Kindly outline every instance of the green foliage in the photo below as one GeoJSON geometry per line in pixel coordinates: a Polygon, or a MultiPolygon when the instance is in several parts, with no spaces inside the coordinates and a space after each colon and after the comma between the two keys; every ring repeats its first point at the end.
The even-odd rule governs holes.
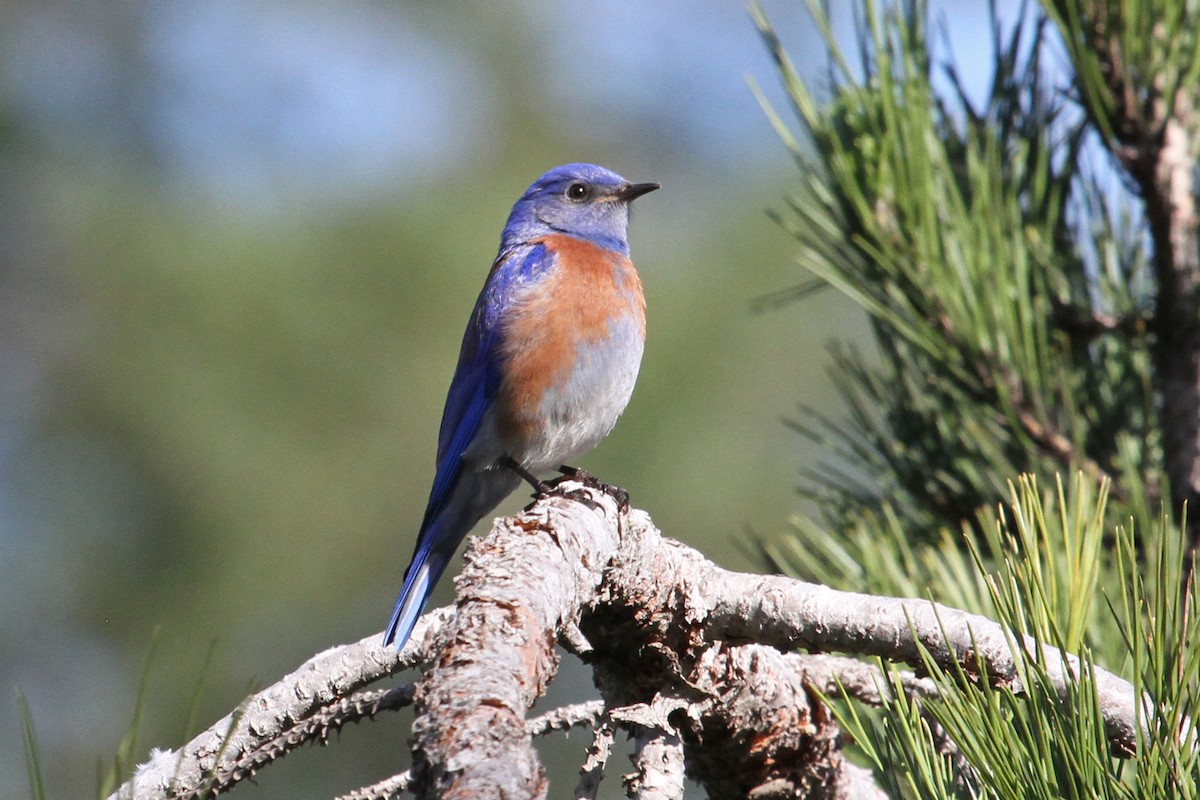
{"type": "Polygon", "coordinates": [[[44,781],[44,772],[32,714],[27,700],[22,693],[18,692],[17,701],[20,716],[29,786],[31,800],[43,800],[47,797],[44,781]]]}
{"type": "Polygon", "coordinates": [[[1112,144],[1131,141],[1141,129],[1161,133],[1167,111],[1173,109],[1181,95],[1188,95],[1194,104],[1200,79],[1200,35],[1195,22],[1200,3],[1190,0],[1050,0],[1045,5],[1061,32],[1074,70],[1081,101],[1097,130],[1112,144]]]}
{"type": "Polygon", "coordinates": [[[161,632],[156,628],[143,668],[135,697],[134,708],[131,721],[126,733],[119,744],[111,765],[106,771],[101,763],[98,769],[98,782],[97,797],[103,798],[108,796],[131,775],[134,768],[143,757],[138,739],[145,711],[147,696],[161,632]]]}
{"type": "Polygon", "coordinates": [[[793,537],[763,545],[766,557],[784,571],[839,587],[874,593],[925,597],[997,620],[1018,643],[1017,683],[1010,685],[924,655],[922,670],[940,689],[936,700],[907,696],[899,673],[887,665],[891,691],[879,710],[839,703],[841,720],[891,796],[919,798],[1196,797],[1200,792],[1200,750],[1192,722],[1200,715],[1200,624],[1193,613],[1198,597],[1187,571],[1186,526],[1160,512],[1164,481],[1151,358],[1154,282],[1140,198],[1113,173],[1112,149],[1138,130],[1158,131],[1173,107],[1195,101],[1200,65],[1193,3],[1049,0],[1045,12],[1023,7],[1010,27],[994,21],[992,79],[981,102],[972,99],[951,56],[931,43],[925,2],[866,3],[857,26],[856,59],[841,51],[819,0],[807,0],[829,49],[828,96],[822,98],[797,72],[761,8],[752,12],[786,86],[802,135],[770,105],[763,106],[800,167],[801,186],[775,218],[800,245],[798,261],[810,276],[775,300],[792,300],[832,286],[870,314],[877,354],[836,346],[833,379],[846,408],[841,420],[808,413],[793,426],[826,447],[840,466],[811,471],[806,493],[818,502],[821,517],[795,519],[793,537]],[[1100,667],[1127,678],[1142,699],[1136,753],[1111,753],[1093,669],[1100,667]],[[1052,681],[1041,647],[1079,656],[1081,666],[1062,689],[1052,681]]]}
{"type": "MultiPolygon", "coordinates": [[[[941,665],[926,652],[923,667],[945,699],[917,701],[906,695],[896,672],[890,672],[889,698],[877,712],[840,704],[839,718],[877,772],[879,781],[893,797],[944,797],[1047,798],[1070,797],[1161,798],[1195,797],[1200,783],[1200,750],[1190,721],[1200,716],[1200,622],[1192,611],[1198,599],[1195,582],[1183,578],[1183,529],[1162,517],[1136,541],[1132,527],[1119,527],[1114,540],[1105,522],[1107,499],[1104,487],[1078,475],[1068,492],[1060,483],[1049,493],[1027,475],[1010,488],[1011,498],[985,521],[964,528],[966,551],[948,536],[936,544],[911,544],[900,527],[885,520],[865,520],[848,548],[862,573],[895,576],[888,590],[905,594],[917,581],[929,580],[924,595],[994,618],[1016,637],[1079,655],[1082,667],[1060,694],[1036,650],[1015,649],[1020,689],[989,684],[986,673],[976,676],[941,665]],[[1123,674],[1146,699],[1136,757],[1130,762],[1111,753],[1091,671],[1095,665],[1123,674]],[[896,573],[898,552],[906,553],[904,571],[896,573]],[[875,547],[857,547],[870,539],[875,547]]],[[[825,552],[839,550],[839,535],[806,530],[825,552]]],[[[834,573],[835,585],[857,586],[856,569],[834,573]]]]}
{"type": "Polygon", "coordinates": [[[1193,798],[1200,796],[1200,752],[1195,722],[1200,716],[1200,621],[1195,612],[1198,600],[1193,561],[1186,560],[1184,542],[1177,530],[1164,519],[1152,533],[1151,556],[1144,565],[1137,558],[1132,532],[1120,536],[1118,553],[1126,574],[1121,586],[1121,606],[1129,623],[1121,628],[1131,660],[1131,671],[1135,685],[1146,692],[1153,702],[1140,708],[1143,734],[1139,741],[1135,780],[1146,796],[1193,798]]]}
{"type": "Polygon", "coordinates": [[[826,470],[809,487],[833,525],[842,526],[886,496],[911,535],[935,536],[941,527],[973,519],[978,508],[1003,495],[1006,481],[1022,471],[1044,476],[1079,467],[1096,477],[1138,473],[1140,482],[1154,484],[1155,440],[1146,330],[1137,326],[1138,314],[1149,305],[1148,265],[1139,228],[1129,222],[1131,200],[1088,164],[1085,121],[1043,63],[1050,33],[1044,17],[1019,22],[1008,33],[993,27],[994,75],[983,103],[973,105],[952,62],[938,73],[923,2],[909,2],[901,9],[867,4],[859,29],[857,71],[833,39],[821,8],[809,2],[830,50],[830,99],[821,103],[791,63],[761,9],[754,16],[781,73],[808,142],[803,144],[776,111],[767,111],[801,167],[801,188],[775,218],[800,243],[799,263],[819,281],[849,296],[871,315],[881,364],[875,365],[854,351],[837,351],[834,379],[851,417],[846,421],[814,416],[798,424],[812,436],[836,442],[856,481],[826,470]],[[1129,336],[1096,336],[1099,318],[1130,326],[1129,336]],[[937,91],[939,73],[949,88],[937,91]]]}

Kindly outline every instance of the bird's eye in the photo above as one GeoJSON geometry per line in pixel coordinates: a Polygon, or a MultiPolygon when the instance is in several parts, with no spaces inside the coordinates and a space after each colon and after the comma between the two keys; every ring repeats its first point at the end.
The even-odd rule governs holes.
{"type": "Polygon", "coordinates": [[[574,202],[582,202],[587,199],[590,194],[590,190],[587,184],[580,182],[573,182],[567,188],[565,193],[567,198],[574,202]]]}

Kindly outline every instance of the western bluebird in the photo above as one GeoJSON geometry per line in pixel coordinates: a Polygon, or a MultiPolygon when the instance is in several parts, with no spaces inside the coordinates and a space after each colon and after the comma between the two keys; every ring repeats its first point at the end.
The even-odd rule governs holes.
{"type": "Polygon", "coordinates": [[[594,447],[611,430],[630,399],[643,353],[645,318],[641,281],[628,256],[627,232],[630,201],[659,187],[658,183],[634,183],[593,164],[569,164],[552,169],[534,182],[514,205],[502,234],[500,249],[470,318],[443,412],[434,481],[412,559],[383,642],[402,647],[458,544],[472,527],[526,479],[541,493],[547,488],[535,475],[556,468],[568,475],[576,472],[564,465],[594,447]]]}

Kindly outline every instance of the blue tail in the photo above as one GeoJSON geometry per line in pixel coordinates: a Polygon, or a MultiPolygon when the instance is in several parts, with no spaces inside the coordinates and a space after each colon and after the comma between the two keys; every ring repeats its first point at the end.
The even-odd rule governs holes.
{"type": "Polygon", "coordinates": [[[385,633],[384,647],[395,641],[397,650],[403,649],[434,587],[446,567],[446,558],[437,552],[425,552],[416,554],[412,563],[406,572],[403,586],[385,633]]]}
{"type": "Polygon", "coordinates": [[[433,589],[462,540],[478,520],[515,489],[521,479],[509,470],[495,469],[455,475],[440,500],[435,492],[417,538],[417,546],[405,576],[403,586],[387,628],[384,645],[395,642],[398,650],[404,646],[433,589]]]}

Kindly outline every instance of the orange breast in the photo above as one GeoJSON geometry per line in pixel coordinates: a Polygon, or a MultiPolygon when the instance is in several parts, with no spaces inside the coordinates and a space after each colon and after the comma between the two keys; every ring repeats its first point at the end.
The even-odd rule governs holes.
{"type": "Polygon", "coordinates": [[[510,310],[503,332],[504,378],[497,401],[498,433],[506,439],[527,436],[546,422],[538,412],[547,391],[564,386],[576,366],[581,345],[597,345],[609,337],[613,320],[632,320],[643,338],[645,329],[645,304],[640,279],[628,257],[585,241],[561,234],[536,239],[556,256],[556,265],[536,284],[523,288],[510,310]]]}

